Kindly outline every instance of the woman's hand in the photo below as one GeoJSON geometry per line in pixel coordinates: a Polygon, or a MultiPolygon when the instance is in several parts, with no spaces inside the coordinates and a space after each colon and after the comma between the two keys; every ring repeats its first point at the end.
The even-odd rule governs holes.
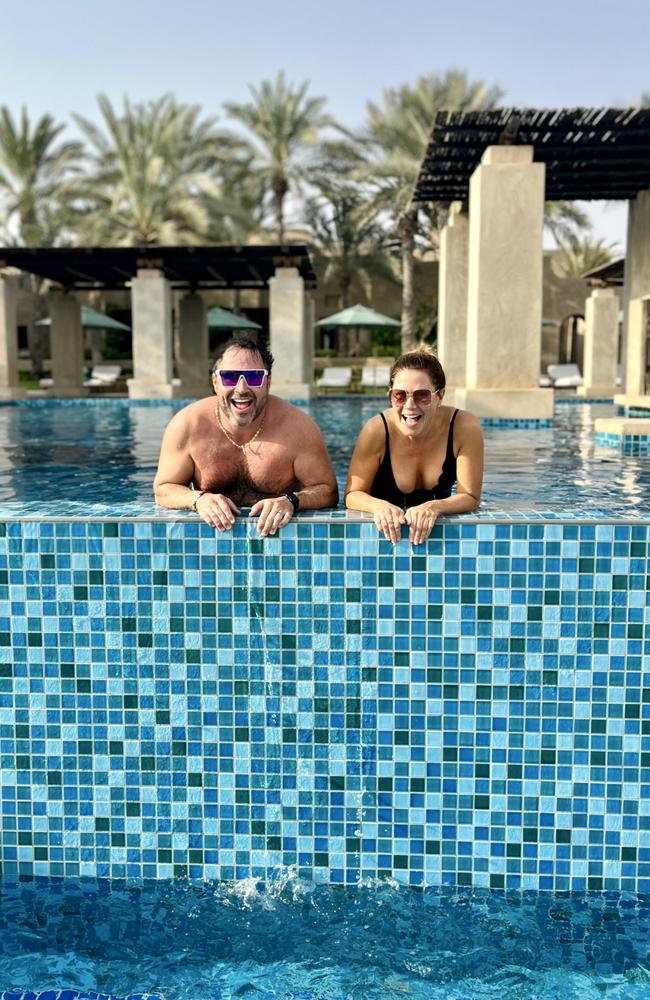
{"type": "Polygon", "coordinates": [[[430,506],[430,502],[409,508],[406,512],[405,518],[406,522],[409,526],[409,539],[412,544],[417,545],[422,543],[428,538],[433,527],[437,519],[438,511],[430,506]]]}
{"type": "Polygon", "coordinates": [[[374,521],[378,529],[385,537],[388,540],[394,544],[401,539],[401,525],[405,523],[407,519],[402,508],[387,503],[374,513],[374,521]]]}

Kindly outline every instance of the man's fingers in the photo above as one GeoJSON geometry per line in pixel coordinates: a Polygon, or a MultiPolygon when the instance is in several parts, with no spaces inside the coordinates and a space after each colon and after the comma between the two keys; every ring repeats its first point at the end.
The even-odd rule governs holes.
{"type": "Polygon", "coordinates": [[[207,523],[218,530],[224,531],[230,529],[235,522],[235,513],[239,513],[238,508],[226,497],[222,495],[215,495],[210,497],[201,506],[200,514],[207,523]]]}
{"type": "Polygon", "coordinates": [[[263,535],[274,534],[282,526],[291,520],[293,513],[293,505],[285,497],[281,497],[259,502],[251,508],[251,517],[259,510],[257,526],[258,532],[263,535]]]}

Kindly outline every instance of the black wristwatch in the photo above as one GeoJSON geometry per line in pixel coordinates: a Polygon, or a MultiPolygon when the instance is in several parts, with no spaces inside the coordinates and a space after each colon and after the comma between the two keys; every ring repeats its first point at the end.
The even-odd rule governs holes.
{"type": "Polygon", "coordinates": [[[299,511],[300,503],[299,498],[294,493],[290,492],[285,494],[285,497],[289,500],[293,507],[294,514],[299,511]]]}

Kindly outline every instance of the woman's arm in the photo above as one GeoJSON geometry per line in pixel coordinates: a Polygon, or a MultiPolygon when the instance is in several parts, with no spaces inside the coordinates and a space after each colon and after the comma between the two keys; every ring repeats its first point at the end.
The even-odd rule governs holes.
{"type": "Polygon", "coordinates": [[[477,509],[480,503],[483,477],[484,457],[483,433],[479,420],[472,414],[466,411],[461,411],[456,422],[458,438],[458,449],[456,457],[457,469],[456,493],[448,498],[436,501],[432,501],[439,513],[451,514],[468,512],[477,509]]]}

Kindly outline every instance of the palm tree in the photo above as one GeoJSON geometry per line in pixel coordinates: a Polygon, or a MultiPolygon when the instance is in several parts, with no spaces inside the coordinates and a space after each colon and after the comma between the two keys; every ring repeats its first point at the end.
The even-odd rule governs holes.
{"type": "Polygon", "coordinates": [[[217,131],[213,118],[202,119],[200,106],[179,104],[169,93],[155,101],[132,104],[125,98],[123,114],[117,113],[105,95],[98,96],[105,131],[79,114],[74,116],[91,147],[89,155],[91,174],[85,182],[75,186],[79,237],[84,242],[118,245],[141,245],[174,243],[191,244],[201,242],[215,225],[215,220],[228,213],[222,202],[223,189],[219,182],[219,167],[227,153],[235,149],[241,153],[242,143],[227,133],[217,131]]]}
{"type": "Polygon", "coordinates": [[[567,201],[547,201],[544,208],[544,225],[559,247],[579,238],[581,233],[585,233],[592,227],[588,215],[573,202],[567,201]]]}
{"type": "MultiPolygon", "coordinates": [[[[31,124],[26,108],[15,121],[6,105],[0,108],[0,233],[4,242],[30,247],[55,245],[65,239],[71,211],[65,196],[66,179],[78,168],[82,145],[73,141],[59,141],[65,125],[57,122],[47,113],[31,124]]],[[[33,376],[37,378],[43,374],[43,364],[48,351],[49,338],[46,329],[29,325],[28,342],[33,376]]],[[[46,310],[44,296],[46,282],[34,275],[22,277],[21,282],[31,292],[37,319],[44,317],[46,310]]]]}
{"type": "Polygon", "coordinates": [[[337,289],[340,310],[350,305],[350,293],[353,281],[358,280],[370,300],[373,277],[382,277],[395,283],[398,277],[387,249],[385,232],[378,222],[374,207],[357,185],[323,175],[316,179],[316,191],[306,202],[304,213],[305,219],[313,234],[317,272],[323,281],[332,282],[337,289]]]}
{"type": "Polygon", "coordinates": [[[433,75],[420,77],[413,86],[407,85],[383,91],[381,106],[369,101],[367,107],[367,123],[359,139],[365,151],[365,178],[374,190],[376,209],[386,213],[397,239],[401,256],[402,274],[402,350],[414,349],[416,343],[414,290],[413,286],[414,252],[417,240],[426,234],[421,225],[423,215],[428,215],[429,231],[436,221],[436,209],[430,206],[424,211],[412,201],[412,195],[437,111],[442,109],[468,111],[495,106],[503,94],[497,86],[487,87],[483,81],[470,81],[463,71],[450,71],[443,76],[433,75]]]}
{"type": "Polygon", "coordinates": [[[32,125],[26,109],[22,109],[20,119],[15,121],[7,107],[3,105],[0,109],[0,208],[6,239],[24,246],[50,246],[58,241],[65,223],[65,209],[62,203],[62,193],[65,179],[77,166],[81,152],[79,142],[57,142],[66,125],[56,122],[49,114],[45,114],[32,125]]]}
{"type": "Polygon", "coordinates": [[[552,267],[557,275],[564,278],[584,276],[589,271],[606,264],[612,259],[612,254],[615,244],[608,244],[602,239],[595,240],[587,236],[580,237],[573,234],[560,244],[560,253],[553,258],[552,267]]]}
{"type": "Polygon", "coordinates": [[[253,101],[246,103],[225,102],[224,107],[226,113],[246,127],[257,145],[259,160],[257,174],[271,194],[277,240],[283,244],[285,236],[285,200],[292,188],[298,189],[305,175],[304,153],[316,143],[320,130],[333,123],[332,118],[324,113],[325,97],[308,97],[308,80],[296,87],[286,81],[284,72],[280,71],[274,81],[264,80],[259,87],[249,86],[253,101]]]}

